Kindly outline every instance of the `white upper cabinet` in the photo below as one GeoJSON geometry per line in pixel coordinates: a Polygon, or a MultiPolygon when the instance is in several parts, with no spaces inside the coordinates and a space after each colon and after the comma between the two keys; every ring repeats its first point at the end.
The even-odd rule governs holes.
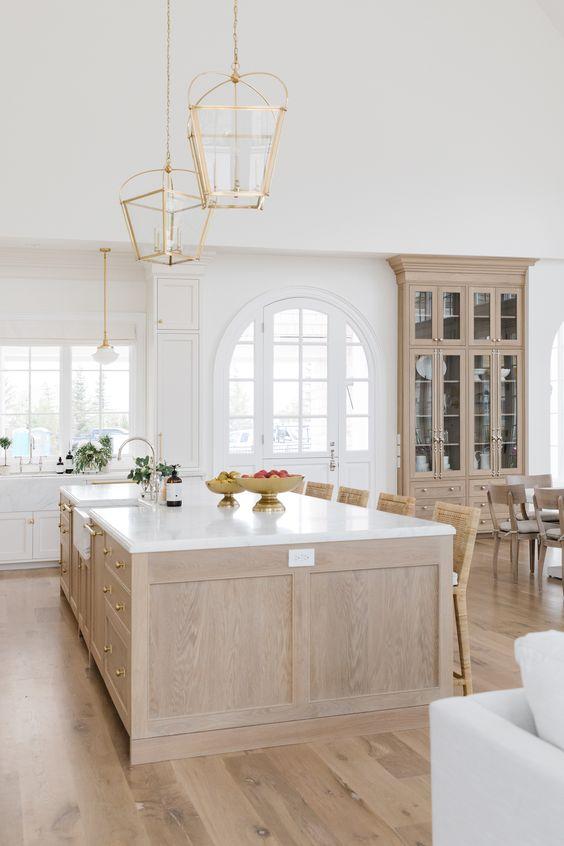
{"type": "Polygon", "coordinates": [[[171,463],[180,464],[182,468],[198,468],[198,451],[199,434],[198,429],[198,410],[199,406],[198,385],[198,337],[196,333],[159,333],[157,344],[158,371],[157,376],[157,430],[159,449],[159,458],[171,463]]]}
{"type": "Polygon", "coordinates": [[[172,331],[176,332],[197,331],[199,327],[198,279],[176,278],[157,278],[156,295],[157,330],[162,331],[172,331]]]}

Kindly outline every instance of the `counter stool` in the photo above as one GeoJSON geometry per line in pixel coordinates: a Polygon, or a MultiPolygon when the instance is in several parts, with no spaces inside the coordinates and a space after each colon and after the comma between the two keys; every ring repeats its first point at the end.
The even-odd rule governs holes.
{"type": "Polygon", "coordinates": [[[377,506],[377,510],[384,512],[397,514],[403,516],[415,516],[415,507],[416,501],[414,497],[405,496],[387,493],[380,493],[377,506]]]}
{"type": "Polygon", "coordinates": [[[308,482],[305,489],[305,495],[326,500],[331,500],[333,494],[334,484],[328,483],[308,482]]]}
{"type": "Polygon", "coordinates": [[[363,507],[367,507],[368,502],[370,495],[370,491],[366,490],[340,486],[338,490],[337,498],[337,502],[363,507]]]}

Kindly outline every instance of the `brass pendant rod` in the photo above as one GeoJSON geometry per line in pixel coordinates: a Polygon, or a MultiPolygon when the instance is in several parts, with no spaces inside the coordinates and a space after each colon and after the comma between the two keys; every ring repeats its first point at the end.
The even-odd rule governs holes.
{"type": "Polygon", "coordinates": [[[111,249],[109,248],[100,248],[100,251],[103,255],[103,341],[102,346],[104,347],[109,346],[107,328],[108,302],[107,287],[107,256],[111,249]]]}
{"type": "Polygon", "coordinates": [[[233,77],[239,78],[239,66],[238,43],[238,0],[234,0],[233,13],[233,61],[232,65],[233,77]]]}
{"type": "Polygon", "coordinates": [[[166,27],[166,131],[166,154],[165,169],[170,170],[171,166],[170,139],[170,111],[171,89],[171,0],[167,0],[166,5],[166,16],[167,20],[166,27]]]}

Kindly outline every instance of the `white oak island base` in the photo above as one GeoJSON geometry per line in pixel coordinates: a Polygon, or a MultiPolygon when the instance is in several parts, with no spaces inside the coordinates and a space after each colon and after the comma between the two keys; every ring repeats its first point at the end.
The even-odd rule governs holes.
{"type": "Polygon", "coordinates": [[[246,511],[222,517],[223,539],[215,523],[215,500],[196,502],[182,514],[171,514],[168,509],[97,509],[91,512],[91,551],[79,625],[130,738],[131,763],[141,763],[293,743],[351,733],[412,728],[423,724],[429,702],[452,693],[452,527],[291,495],[284,521],[246,511]],[[289,551],[305,548],[315,552],[314,566],[289,567],[289,551]]]}

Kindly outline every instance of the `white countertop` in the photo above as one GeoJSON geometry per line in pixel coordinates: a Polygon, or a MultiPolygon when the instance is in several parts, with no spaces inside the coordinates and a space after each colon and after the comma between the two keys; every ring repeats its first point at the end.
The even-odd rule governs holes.
{"type": "Polygon", "coordinates": [[[91,510],[91,517],[99,526],[110,534],[129,552],[135,553],[311,543],[452,535],[455,531],[451,526],[430,521],[384,513],[376,510],[331,502],[291,493],[280,496],[287,509],[283,514],[259,514],[251,510],[258,497],[250,493],[236,494],[241,507],[235,510],[217,508],[218,496],[211,494],[203,485],[196,490],[189,491],[182,508],[169,508],[165,506],[107,508],[91,510]]]}
{"type": "Polygon", "coordinates": [[[61,487],[61,494],[69,499],[73,505],[84,508],[91,508],[99,506],[121,506],[136,502],[139,496],[140,488],[136,483],[116,484],[65,485],[61,487]]]}

